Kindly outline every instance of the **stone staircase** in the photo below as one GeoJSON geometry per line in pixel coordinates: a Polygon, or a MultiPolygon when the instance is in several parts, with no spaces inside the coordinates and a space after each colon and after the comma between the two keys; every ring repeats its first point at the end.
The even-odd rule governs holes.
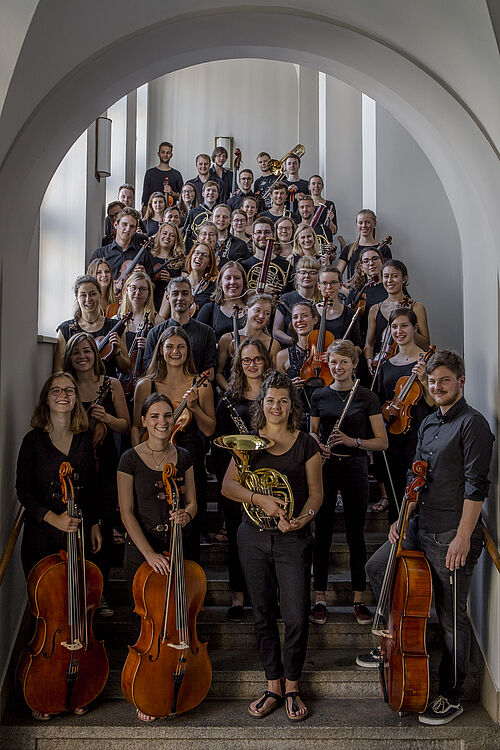
{"type": "MultiPolygon", "coordinates": [[[[330,616],[325,626],[310,626],[309,645],[301,686],[311,714],[305,723],[291,725],[282,708],[261,720],[255,720],[247,714],[248,701],[260,695],[266,683],[257,653],[251,611],[246,609],[243,623],[232,623],[225,618],[230,599],[225,565],[226,545],[216,543],[202,546],[202,564],[206,571],[208,584],[205,607],[197,622],[200,640],[208,642],[213,671],[213,681],[208,697],[196,710],[168,721],[157,721],[148,725],[137,720],[133,709],[121,695],[120,677],[128,646],[132,641],[133,619],[121,568],[117,567],[112,572],[114,619],[95,621],[96,636],[105,639],[110,663],[110,673],[107,685],[92,711],[84,717],[58,716],[46,724],[32,720],[21,698],[13,705],[6,722],[0,729],[0,750],[143,750],[171,749],[207,750],[230,747],[239,750],[330,748],[390,750],[395,748],[437,750],[499,750],[500,732],[481,706],[473,701],[479,696],[480,672],[474,662],[466,686],[466,708],[464,715],[446,727],[424,727],[412,716],[400,717],[389,709],[382,700],[377,670],[365,670],[354,665],[356,655],[373,647],[371,627],[357,625],[352,610],[348,566],[348,552],[343,531],[343,515],[336,512],[334,534],[330,554],[331,568],[327,594],[330,616]]],[[[384,515],[368,513],[366,527],[368,555],[384,541],[387,522],[384,515]]],[[[434,615],[428,625],[428,645],[431,652],[432,695],[436,687],[436,674],[440,637],[434,615]]],[[[209,505],[210,525],[214,531],[222,524],[214,503],[209,505]]],[[[374,605],[370,591],[365,603],[374,605]]]]}

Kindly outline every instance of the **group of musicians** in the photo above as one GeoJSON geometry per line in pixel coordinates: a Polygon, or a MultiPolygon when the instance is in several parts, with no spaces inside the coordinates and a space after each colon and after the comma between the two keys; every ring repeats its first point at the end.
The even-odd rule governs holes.
{"type": "MultiPolygon", "coordinates": [[[[257,155],[262,174],[254,183],[251,169],[241,169],[235,191],[224,148],[196,157],[197,177],[185,183],[170,163],[173,147],[163,142],[158,149],[159,163],[145,174],[142,217],[133,207],[133,188],[125,185],[108,209],[106,244],[94,252],[86,274],[75,280],[75,313],[58,327],[53,373],[42,388],[31,426],[20,447],[17,472],[17,494],[26,511],[21,556],[26,577],[41,559],[65,547],[65,539],[83,526],[91,558],[100,568],[105,583],[99,614],[112,617],[109,573],[114,539],[122,529],[125,533],[125,566],[131,597],[135,573],[145,560],[157,574],[169,574],[168,544],[173,523],[182,527],[186,558],[199,562],[200,540],[207,540],[207,452],[220,485],[220,507],[224,514],[231,602],[228,619],[241,621],[247,595],[252,606],[259,653],[268,687],[248,708],[251,717],[262,718],[284,704],[289,721],[302,721],[309,714],[298,687],[306,652],[309,626],[326,624],[329,557],[337,501],[342,502],[349,553],[354,620],[370,626],[374,616],[363,601],[367,577],[377,598],[391,547],[402,533],[405,548],[423,550],[430,566],[436,610],[444,639],[438,695],[419,716],[421,723],[444,724],[459,715],[469,656],[469,630],[465,607],[472,573],[482,547],[481,506],[487,495],[493,437],[485,419],[464,399],[465,369],[459,354],[431,347],[425,307],[409,295],[409,273],[403,261],[392,259],[389,238],[381,244],[376,237],[376,215],[366,208],[356,214],[357,239],[336,249],[337,218],[334,203],[323,198],[323,178],[300,179],[300,152],[291,151],[283,161],[283,173],[272,172],[267,152],[257,155]],[[426,482],[406,528],[398,526],[399,508],[416,459],[427,462],[426,482]],[[389,512],[389,540],[366,562],[364,527],[367,509],[389,512]],[[80,517],[69,516],[58,487],[59,465],[65,460],[73,467],[80,517]],[[174,469],[182,503],[175,511],[165,501],[161,475],[167,463],[174,469]],[[377,479],[381,500],[369,506],[369,472],[377,479]],[[284,620],[284,642],[281,650],[277,620],[284,620]],[[316,600],[310,603],[311,565],[316,600]]],[[[356,659],[361,667],[379,667],[381,656],[378,648],[356,659]]],[[[138,718],[148,722],[158,718],[138,709],[138,718]]],[[[51,713],[32,711],[35,719],[49,720],[51,713]]]]}

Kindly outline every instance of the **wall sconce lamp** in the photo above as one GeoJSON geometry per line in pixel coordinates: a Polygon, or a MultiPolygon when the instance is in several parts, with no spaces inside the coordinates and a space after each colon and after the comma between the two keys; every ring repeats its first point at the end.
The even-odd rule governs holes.
{"type": "Polygon", "coordinates": [[[96,133],[95,156],[95,170],[96,178],[100,181],[101,178],[105,178],[111,176],[111,128],[112,122],[110,118],[100,116],[96,120],[96,133]]]}

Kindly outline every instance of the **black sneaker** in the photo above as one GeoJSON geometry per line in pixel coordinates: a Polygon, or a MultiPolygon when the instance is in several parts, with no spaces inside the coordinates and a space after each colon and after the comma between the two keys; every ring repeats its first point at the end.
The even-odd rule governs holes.
{"type": "Polygon", "coordinates": [[[449,723],[463,713],[463,706],[459,703],[453,703],[448,699],[440,695],[431,703],[423,713],[419,715],[419,722],[430,725],[441,725],[449,723]]]}
{"type": "Polygon", "coordinates": [[[380,648],[375,648],[370,653],[359,655],[356,659],[356,664],[361,667],[368,668],[378,668],[380,659],[380,648]]]}
{"type": "Polygon", "coordinates": [[[310,613],[309,618],[310,622],[314,624],[321,625],[325,625],[328,617],[328,611],[325,605],[321,603],[317,603],[319,604],[315,604],[310,613]]]}

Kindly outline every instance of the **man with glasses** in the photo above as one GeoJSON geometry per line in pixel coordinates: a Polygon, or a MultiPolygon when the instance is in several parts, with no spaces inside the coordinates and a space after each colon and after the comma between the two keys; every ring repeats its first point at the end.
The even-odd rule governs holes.
{"type": "MultiPolygon", "coordinates": [[[[242,265],[245,269],[249,283],[249,288],[256,288],[262,265],[264,255],[268,240],[274,239],[274,227],[273,223],[269,218],[257,218],[252,225],[252,233],[253,255],[249,258],[243,261],[242,265]]],[[[274,295],[279,295],[289,289],[289,276],[291,271],[291,267],[288,260],[275,255],[273,246],[272,260],[269,265],[266,284],[264,292],[274,295]]]]}
{"type": "Polygon", "coordinates": [[[238,182],[239,188],[227,202],[227,204],[231,212],[236,209],[241,207],[245,197],[250,196],[254,197],[256,195],[252,190],[252,185],[254,177],[253,172],[249,169],[242,169],[238,176],[238,182]]]}

